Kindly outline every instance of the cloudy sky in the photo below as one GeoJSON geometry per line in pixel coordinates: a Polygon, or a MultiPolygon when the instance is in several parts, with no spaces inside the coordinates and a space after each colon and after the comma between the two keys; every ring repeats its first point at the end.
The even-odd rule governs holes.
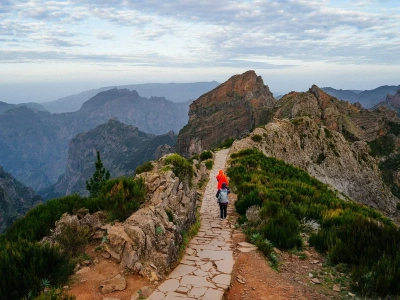
{"type": "Polygon", "coordinates": [[[381,85],[400,85],[400,0],[221,0],[217,1],[201,0],[50,0],[0,0],[0,101],[9,102],[48,101],[85,90],[104,86],[156,82],[170,82],[225,81],[231,76],[253,68],[275,94],[306,90],[313,84],[345,89],[372,89],[381,85]]]}

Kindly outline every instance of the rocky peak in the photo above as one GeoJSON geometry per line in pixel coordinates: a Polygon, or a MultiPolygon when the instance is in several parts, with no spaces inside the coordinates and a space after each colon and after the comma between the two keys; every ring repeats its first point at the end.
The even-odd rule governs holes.
{"type": "Polygon", "coordinates": [[[322,124],[331,130],[337,131],[341,133],[351,140],[373,140],[379,135],[387,120],[391,120],[395,117],[395,113],[383,108],[373,111],[365,109],[358,103],[352,104],[346,101],[341,101],[325,92],[314,84],[307,92],[292,92],[284,96],[277,102],[274,117],[281,119],[286,118],[290,119],[303,116],[307,116],[315,120],[316,123],[322,124]]]}
{"type": "Polygon", "coordinates": [[[186,156],[190,156],[203,150],[212,148],[218,145],[227,138],[233,138],[237,139],[246,135],[254,128],[262,124],[267,123],[271,115],[270,111],[274,106],[276,101],[269,89],[263,82],[261,76],[257,76],[255,72],[251,70],[239,75],[232,76],[229,80],[207,93],[201,96],[190,105],[189,114],[189,122],[180,132],[178,137],[177,148],[178,152],[186,156]]]}

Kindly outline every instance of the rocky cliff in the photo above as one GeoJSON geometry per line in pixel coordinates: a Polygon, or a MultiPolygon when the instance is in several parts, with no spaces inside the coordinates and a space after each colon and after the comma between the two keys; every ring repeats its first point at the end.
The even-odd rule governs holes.
{"type": "Polygon", "coordinates": [[[397,218],[396,205],[399,201],[383,183],[377,160],[369,154],[369,148],[366,142],[360,140],[350,144],[341,133],[330,129],[326,126],[308,117],[300,117],[291,119],[276,119],[261,128],[256,128],[249,137],[233,143],[230,152],[236,152],[248,148],[256,148],[262,151],[265,155],[278,158],[305,170],[311,175],[323,182],[332,186],[344,196],[352,199],[360,203],[374,207],[393,219],[397,218]]]}
{"type": "Polygon", "coordinates": [[[177,152],[185,156],[190,156],[206,149],[210,149],[217,146],[227,138],[233,138],[238,139],[244,137],[254,128],[269,121],[271,114],[269,113],[276,101],[273,96],[268,87],[264,85],[262,78],[253,71],[248,71],[243,74],[232,76],[229,80],[215,88],[215,89],[201,96],[190,105],[189,114],[189,122],[179,133],[177,144],[177,152]]]}
{"type": "MultiPolygon", "coordinates": [[[[133,126],[124,124],[114,119],[110,119],[106,124],[100,125],[89,131],[78,135],[70,141],[68,151],[67,167],[64,175],[55,186],[46,190],[42,191],[43,197],[48,198],[76,193],[83,195],[88,195],[85,182],[92,176],[95,170],[96,152],[99,149],[104,167],[109,170],[112,178],[116,177],[132,175],[134,174],[136,167],[147,161],[155,159],[160,146],[169,147],[170,151],[173,151],[176,140],[176,136],[173,132],[163,135],[157,136],[145,133],[133,126]]],[[[169,153],[164,150],[164,154],[169,153]]]]}
{"type": "Polygon", "coordinates": [[[37,204],[42,202],[42,198],[36,194],[32,189],[27,187],[22,184],[9,174],[0,166],[0,233],[4,231],[14,220],[22,216],[31,208],[37,204]]]}

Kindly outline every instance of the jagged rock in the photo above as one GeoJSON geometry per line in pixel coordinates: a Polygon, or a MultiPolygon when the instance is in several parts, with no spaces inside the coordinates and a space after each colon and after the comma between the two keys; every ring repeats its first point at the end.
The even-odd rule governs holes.
{"type": "Polygon", "coordinates": [[[114,277],[108,280],[102,282],[100,286],[101,290],[101,293],[104,294],[109,293],[115,291],[120,291],[125,290],[126,286],[126,282],[125,277],[124,277],[119,274],[114,277]]]}
{"type": "Polygon", "coordinates": [[[262,78],[253,71],[248,71],[240,75],[232,76],[230,79],[213,90],[201,96],[190,105],[189,114],[189,122],[179,133],[176,147],[178,152],[183,155],[189,157],[204,150],[213,148],[217,146],[227,138],[241,138],[248,134],[255,127],[268,122],[271,115],[271,111],[276,101],[273,96],[268,87],[264,85],[262,78]]]}

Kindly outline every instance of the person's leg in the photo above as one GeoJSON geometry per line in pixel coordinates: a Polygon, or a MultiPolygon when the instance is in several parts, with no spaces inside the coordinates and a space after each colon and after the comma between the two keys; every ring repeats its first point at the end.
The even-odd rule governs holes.
{"type": "Polygon", "coordinates": [[[223,207],[223,219],[225,219],[227,215],[227,204],[224,204],[223,207]]]}
{"type": "Polygon", "coordinates": [[[220,203],[219,205],[220,209],[220,218],[223,219],[223,207],[224,205],[220,203]]]}

